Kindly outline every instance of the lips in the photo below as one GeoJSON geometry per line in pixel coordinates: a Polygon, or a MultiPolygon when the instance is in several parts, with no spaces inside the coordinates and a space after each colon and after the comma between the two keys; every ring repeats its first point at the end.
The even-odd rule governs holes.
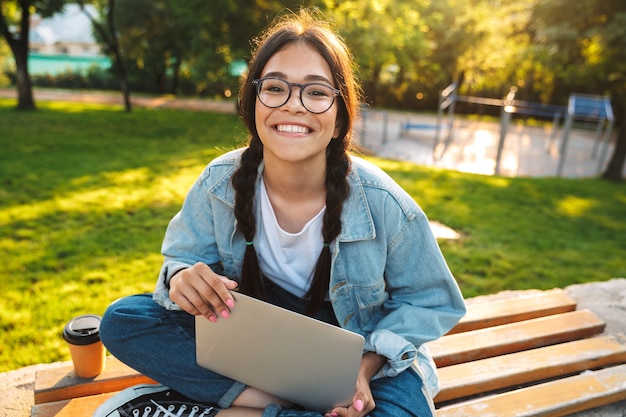
{"type": "Polygon", "coordinates": [[[304,126],[300,125],[281,124],[274,127],[280,132],[287,133],[302,134],[306,134],[310,132],[310,129],[304,126]]]}

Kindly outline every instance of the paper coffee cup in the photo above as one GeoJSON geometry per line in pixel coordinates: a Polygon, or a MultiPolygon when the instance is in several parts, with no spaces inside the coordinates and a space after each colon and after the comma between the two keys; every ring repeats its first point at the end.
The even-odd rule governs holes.
{"type": "Polygon", "coordinates": [[[106,351],[100,339],[99,332],[101,317],[97,315],[83,315],[74,318],[67,323],[63,332],[63,337],[68,344],[76,375],[83,378],[91,378],[96,376],[104,370],[106,351]]]}

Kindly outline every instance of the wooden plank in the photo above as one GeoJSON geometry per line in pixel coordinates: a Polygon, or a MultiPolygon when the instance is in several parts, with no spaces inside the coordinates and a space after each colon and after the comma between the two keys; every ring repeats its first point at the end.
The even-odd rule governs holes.
{"type": "Polygon", "coordinates": [[[103,394],[95,395],[73,399],[70,399],[34,405],[31,410],[31,417],[68,417],[91,416],[97,408],[105,401],[117,393],[109,393],[103,394]]]}
{"type": "Polygon", "coordinates": [[[626,335],[618,334],[574,341],[461,364],[445,367],[438,369],[441,387],[439,394],[435,398],[435,402],[439,403],[470,396],[545,380],[564,375],[569,375],[585,370],[598,368],[616,364],[626,363],[626,335]]]}
{"type": "MultiPolygon", "coordinates": [[[[626,399],[626,364],[563,379],[497,395],[441,408],[436,411],[436,417],[550,417],[558,417],[581,411],[587,410],[626,399]]],[[[32,408],[31,417],[71,417],[92,415],[96,408],[115,393],[103,394],[36,405],[32,408]]]]}
{"type": "Polygon", "coordinates": [[[626,399],[626,365],[620,365],[596,371],[589,371],[582,374],[525,388],[442,408],[436,411],[437,417],[555,417],[565,416],[570,414],[595,408],[626,399]]]}
{"type": "Polygon", "coordinates": [[[451,334],[495,326],[568,312],[576,310],[576,302],[561,290],[552,290],[515,298],[469,304],[467,308],[467,313],[461,320],[448,334],[451,334]]]}
{"type": "Polygon", "coordinates": [[[605,323],[588,309],[570,312],[483,329],[445,336],[427,344],[438,367],[441,367],[496,356],[588,337],[602,332],[605,327],[605,323]]]}
{"type": "Polygon", "coordinates": [[[154,383],[154,381],[122,363],[113,357],[107,357],[105,370],[99,375],[93,378],[86,379],[75,376],[72,364],[68,362],[67,366],[37,372],[35,379],[34,399],[36,404],[68,399],[122,390],[130,386],[142,383],[154,383]]]}

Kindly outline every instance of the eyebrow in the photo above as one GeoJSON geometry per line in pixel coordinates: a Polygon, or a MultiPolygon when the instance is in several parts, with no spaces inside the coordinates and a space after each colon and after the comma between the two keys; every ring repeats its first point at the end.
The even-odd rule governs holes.
{"type": "MultiPolygon", "coordinates": [[[[305,76],[304,79],[307,82],[323,82],[328,84],[332,86],[334,84],[324,76],[320,75],[311,74],[305,76]]],[[[278,71],[273,71],[275,72],[270,72],[263,75],[263,78],[268,77],[272,77],[276,78],[287,79],[287,75],[283,73],[278,71]]]]}

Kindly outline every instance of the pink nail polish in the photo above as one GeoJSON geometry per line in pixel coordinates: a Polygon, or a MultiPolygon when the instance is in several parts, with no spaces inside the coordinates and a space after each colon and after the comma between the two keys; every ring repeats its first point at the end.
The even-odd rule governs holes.
{"type": "Polygon", "coordinates": [[[364,405],[362,400],[359,399],[355,401],[354,406],[357,411],[362,411],[364,405]]]}
{"type": "Polygon", "coordinates": [[[222,317],[226,319],[229,317],[229,313],[228,310],[223,310],[221,313],[222,317]]]}
{"type": "Polygon", "coordinates": [[[212,315],[208,318],[211,322],[215,323],[217,320],[216,316],[212,315]]]}
{"type": "Polygon", "coordinates": [[[228,299],[226,302],[226,304],[229,308],[233,308],[234,306],[234,301],[232,299],[228,299]]]}

